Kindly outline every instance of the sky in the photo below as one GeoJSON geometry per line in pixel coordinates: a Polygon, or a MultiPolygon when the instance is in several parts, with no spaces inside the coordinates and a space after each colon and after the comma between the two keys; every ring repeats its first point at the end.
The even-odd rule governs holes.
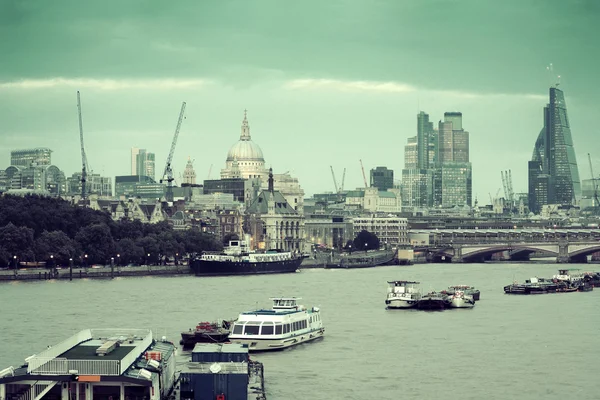
{"type": "Polygon", "coordinates": [[[182,102],[188,103],[173,160],[174,175],[179,178],[189,158],[193,159],[198,180],[218,178],[230,147],[238,141],[244,112],[247,108],[252,140],[262,148],[268,168],[297,177],[307,196],[334,189],[330,166],[334,168],[339,185],[345,167],[345,190],[363,186],[361,159],[368,179],[369,169],[382,165],[395,170],[395,178],[400,179],[407,139],[416,135],[416,116],[422,109],[436,124],[446,110],[463,112],[463,127],[470,132],[470,152],[473,169],[473,194],[483,205],[502,188],[500,171],[512,170],[514,192],[527,192],[527,164],[542,125],[543,108],[548,101],[548,87],[558,81],[565,94],[581,179],[590,178],[588,152],[597,175],[600,171],[597,114],[600,109],[597,39],[600,35],[600,2],[593,0],[504,0],[344,0],[288,2],[277,0],[179,0],[175,2],[152,0],[106,0],[101,2],[4,0],[0,3],[0,168],[9,167],[11,150],[36,147],[51,147],[53,162],[69,176],[81,168],[76,92],[81,91],[86,154],[92,171],[107,176],[130,174],[130,147],[140,147],[156,154],[157,179],[164,168],[182,102]]]}

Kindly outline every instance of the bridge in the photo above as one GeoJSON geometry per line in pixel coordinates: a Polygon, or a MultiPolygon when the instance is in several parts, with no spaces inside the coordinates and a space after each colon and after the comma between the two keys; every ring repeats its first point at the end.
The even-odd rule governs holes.
{"type": "Polygon", "coordinates": [[[424,252],[430,262],[481,262],[491,260],[493,255],[499,253],[507,254],[511,261],[528,261],[532,254],[555,257],[557,263],[586,263],[589,255],[600,252],[600,230],[596,229],[574,230],[535,230],[531,229],[514,230],[430,230],[417,232],[418,234],[429,233],[430,244],[421,244],[413,243],[415,252],[424,252]]]}

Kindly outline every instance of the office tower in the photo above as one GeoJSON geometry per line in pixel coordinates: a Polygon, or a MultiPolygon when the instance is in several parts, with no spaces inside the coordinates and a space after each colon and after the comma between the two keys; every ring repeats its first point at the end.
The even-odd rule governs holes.
{"type": "Polygon", "coordinates": [[[48,148],[35,148],[33,149],[28,149],[11,151],[11,166],[23,167],[27,168],[33,165],[40,166],[47,166],[51,165],[51,155],[52,151],[48,148]]]}
{"type": "Polygon", "coordinates": [[[462,112],[445,112],[443,121],[438,122],[437,143],[435,161],[435,170],[433,174],[433,205],[447,207],[467,205],[472,206],[472,167],[469,161],[469,133],[463,129],[462,118],[462,112]]]}
{"type": "Polygon", "coordinates": [[[421,169],[425,169],[429,168],[429,144],[432,137],[431,137],[434,131],[433,127],[433,123],[429,121],[429,115],[421,111],[417,117],[417,168],[421,169]]]}
{"type": "Polygon", "coordinates": [[[155,180],[155,154],[146,151],[146,149],[133,148],[131,149],[132,163],[132,171],[131,175],[147,176],[155,180]]]}
{"type": "Polygon", "coordinates": [[[139,153],[140,149],[138,148],[132,147],[131,150],[131,174],[129,175],[137,175],[137,156],[139,153]]]}
{"type": "Polygon", "coordinates": [[[535,143],[532,158],[528,165],[529,191],[529,207],[532,212],[539,213],[542,206],[547,204],[574,205],[578,203],[581,195],[581,186],[567,111],[563,92],[554,86],[549,89],[549,102],[544,109],[543,127],[535,143]]]}
{"type": "Polygon", "coordinates": [[[377,187],[381,191],[385,191],[389,189],[393,188],[393,182],[394,178],[393,170],[388,169],[387,167],[382,167],[380,166],[370,170],[370,187],[377,187]]]}

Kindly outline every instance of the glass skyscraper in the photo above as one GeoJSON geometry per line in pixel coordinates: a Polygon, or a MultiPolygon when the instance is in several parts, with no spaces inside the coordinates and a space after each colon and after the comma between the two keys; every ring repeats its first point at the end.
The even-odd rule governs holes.
{"type": "Polygon", "coordinates": [[[563,92],[556,87],[551,87],[549,92],[550,102],[544,109],[544,125],[535,143],[532,159],[529,163],[529,207],[532,212],[539,213],[543,205],[548,204],[573,205],[577,204],[581,196],[581,186],[567,111],[563,92]]]}

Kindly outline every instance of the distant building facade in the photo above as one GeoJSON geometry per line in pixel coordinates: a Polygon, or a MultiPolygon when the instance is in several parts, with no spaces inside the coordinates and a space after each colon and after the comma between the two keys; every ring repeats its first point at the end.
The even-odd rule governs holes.
{"type": "Polygon", "coordinates": [[[370,170],[370,186],[378,188],[378,190],[383,191],[393,188],[394,184],[394,172],[386,167],[380,166],[370,170]]]}
{"type": "Polygon", "coordinates": [[[152,178],[144,175],[127,175],[123,176],[115,176],[115,197],[131,198],[154,199],[160,199],[164,197],[166,189],[164,184],[155,182],[152,178]]]}
{"type": "Polygon", "coordinates": [[[47,166],[51,165],[51,155],[52,151],[48,148],[36,148],[32,149],[17,150],[11,151],[11,166],[14,166],[28,168],[33,164],[39,166],[47,166]]]}

